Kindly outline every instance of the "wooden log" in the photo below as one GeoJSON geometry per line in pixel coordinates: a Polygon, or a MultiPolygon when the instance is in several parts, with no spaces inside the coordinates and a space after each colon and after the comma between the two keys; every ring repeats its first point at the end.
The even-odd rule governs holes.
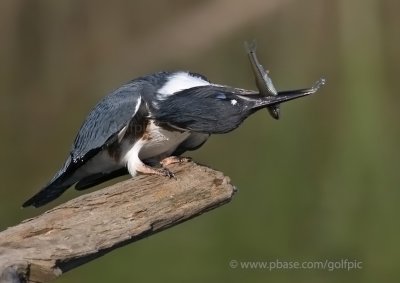
{"type": "Polygon", "coordinates": [[[99,257],[115,249],[156,233],[194,217],[230,201],[235,191],[235,187],[230,184],[230,179],[219,172],[190,162],[168,166],[170,170],[176,174],[176,180],[158,176],[139,176],[134,178],[76,198],[54,208],[34,218],[28,219],[19,224],[0,233],[0,282],[47,282],[76,267],[99,257]]]}

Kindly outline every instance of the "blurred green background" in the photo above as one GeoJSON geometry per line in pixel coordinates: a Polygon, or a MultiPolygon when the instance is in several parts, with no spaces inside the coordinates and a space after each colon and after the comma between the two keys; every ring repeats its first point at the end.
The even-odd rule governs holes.
{"type": "Polygon", "coordinates": [[[213,82],[254,89],[254,82],[243,46],[245,40],[257,39],[260,60],[270,71],[276,87],[281,90],[308,87],[323,74],[329,83],[317,95],[283,105],[281,121],[274,121],[264,110],[252,116],[237,130],[229,134],[213,137],[199,150],[191,154],[195,159],[229,175],[239,191],[231,203],[174,228],[115,251],[97,260],[67,273],[56,282],[244,282],[381,282],[400,282],[399,155],[396,146],[400,144],[398,77],[400,73],[400,2],[376,0],[352,1],[291,0],[148,1],[0,1],[0,181],[0,231],[78,195],[74,190],[42,209],[20,209],[21,203],[40,189],[61,166],[79,127],[91,107],[104,95],[132,78],[159,70],[185,69],[204,74],[213,82]],[[278,271],[231,269],[229,263],[231,259],[252,261],[285,260],[309,261],[347,259],[361,261],[363,269],[350,271],[304,270],[282,270],[278,271]]]}

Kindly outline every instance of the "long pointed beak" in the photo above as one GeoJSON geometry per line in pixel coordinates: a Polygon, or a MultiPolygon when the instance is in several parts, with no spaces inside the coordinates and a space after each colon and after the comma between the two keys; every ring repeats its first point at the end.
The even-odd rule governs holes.
{"type": "MultiPolygon", "coordinates": [[[[295,90],[286,91],[282,91],[278,92],[278,95],[274,96],[267,96],[260,100],[259,105],[255,106],[258,108],[267,106],[271,105],[275,105],[292,100],[312,94],[316,93],[324,84],[325,86],[326,80],[322,78],[316,82],[311,88],[295,90]]],[[[278,113],[278,118],[279,116],[279,111],[278,113]]]]}

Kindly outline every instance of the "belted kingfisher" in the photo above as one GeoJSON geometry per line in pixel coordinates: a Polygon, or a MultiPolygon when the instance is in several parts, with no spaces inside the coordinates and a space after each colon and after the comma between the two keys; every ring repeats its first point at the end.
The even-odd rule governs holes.
{"type": "Polygon", "coordinates": [[[235,129],[250,115],[263,108],[272,109],[281,103],[315,93],[322,84],[322,80],[318,81],[312,88],[279,92],[274,95],[212,83],[202,75],[185,71],[175,72],[160,72],[135,79],[122,86],[103,98],[90,112],[77,134],[68,157],[63,166],[43,189],[24,203],[23,207],[31,206],[38,207],[44,205],[58,197],[71,186],[75,185],[75,189],[82,190],[96,185],[116,177],[127,174],[134,176],[139,173],[161,175],[174,178],[174,174],[165,167],[172,162],[178,162],[183,160],[180,155],[186,151],[197,149],[205,143],[211,134],[220,134],[229,132],[235,129]]]}

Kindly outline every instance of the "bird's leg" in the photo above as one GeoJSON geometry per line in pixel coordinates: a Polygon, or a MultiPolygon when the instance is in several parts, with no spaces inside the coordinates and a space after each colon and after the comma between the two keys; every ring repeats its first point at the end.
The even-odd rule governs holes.
{"type": "Polygon", "coordinates": [[[189,157],[171,156],[169,156],[160,161],[160,163],[163,167],[167,166],[171,164],[180,163],[189,162],[193,160],[189,157]]]}
{"type": "Polygon", "coordinates": [[[142,163],[142,164],[137,165],[135,168],[136,172],[144,174],[152,175],[156,175],[163,176],[171,178],[175,178],[175,175],[169,169],[162,167],[164,168],[155,168],[142,163]]]}

